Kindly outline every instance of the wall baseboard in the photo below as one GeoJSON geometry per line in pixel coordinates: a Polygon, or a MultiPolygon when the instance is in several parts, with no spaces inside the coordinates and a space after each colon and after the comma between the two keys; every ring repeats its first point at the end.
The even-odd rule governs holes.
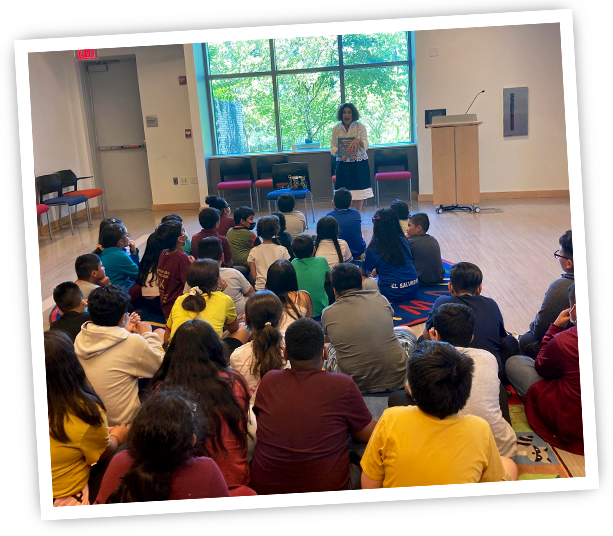
{"type": "MultiPolygon", "coordinates": [[[[497,192],[481,192],[480,196],[481,200],[506,199],[544,198],[570,198],[569,190],[537,190],[533,191],[519,191],[497,192]]],[[[418,194],[418,201],[431,202],[433,201],[433,194],[418,194]]]]}
{"type": "Polygon", "coordinates": [[[163,211],[186,210],[193,210],[201,208],[199,202],[190,202],[188,203],[161,204],[156,204],[152,205],[151,210],[154,211],[163,211]]]}
{"type": "MultiPolygon", "coordinates": [[[[86,221],[87,217],[87,213],[86,209],[82,209],[77,211],[78,218],[81,218],[86,221]]],[[[62,226],[70,227],[70,220],[68,215],[66,215],[61,218],[62,226]]],[[[95,207],[91,207],[90,210],[91,215],[93,215],[102,212],[99,206],[95,207]]],[[[51,226],[52,230],[59,229],[59,225],[58,220],[51,220],[51,226]]],[[[43,228],[47,226],[47,216],[44,216],[39,220],[43,228]]],[[[56,208],[52,208],[45,214],[50,214],[51,211],[56,212],[56,208]]],[[[73,224],[76,224],[75,215],[73,211],[73,224]]],[[[62,207],[62,212],[64,215],[66,211],[65,207],[62,207]]]]}

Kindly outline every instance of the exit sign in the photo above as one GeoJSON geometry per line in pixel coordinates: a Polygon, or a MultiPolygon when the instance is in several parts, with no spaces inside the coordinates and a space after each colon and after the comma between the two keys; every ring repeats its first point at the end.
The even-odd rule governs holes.
{"type": "Polygon", "coordinates": [[[97,60],[98,58],[97,49],[82,49],[75,51],[75,59],[78,61],[86,61],[97,60]]]}

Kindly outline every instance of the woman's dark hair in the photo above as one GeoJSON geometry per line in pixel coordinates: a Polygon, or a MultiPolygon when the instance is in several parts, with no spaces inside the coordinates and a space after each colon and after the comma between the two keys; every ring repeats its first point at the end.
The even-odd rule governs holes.
{"type": "Polygon", "coordinates": [[[112,247],[116,247],[118,242],[124,238],[127,234],[126,228],[120,223],[110,223],[102,227],[99,235],[98,246],[93,253],[97,255],[101,254],[103,250],[112,247]]]}
{"type": "Polygon", "coordinates": [[[352,122],[359,120],[360,115],[357,109],[354,104],[346,102],[340,105],[336,113],[336,117],[338,121],[342,121],[342,116],[344,108],[349,108],[352,113],[352,122]]]}
{"type": "Polygon", "coordinates": [[[322,240],[332,240],[340,263],[344,262],[343,256],[338,239],[339,226],[337,220],[330,216],[326,216],[318,220],[316,229],[317,237],[315,244],[317,250],[322,240]]]}
{"type": "Polygon", "coordinates": [[[205,198],[206,204],[210,207],[215,208],[221,212],[229,206],[225,199],[218,197],[214,195],[210,195],[205,198]]]}
{"type": "Polygon", "coordinates": [[[266,289],[274,292],[281,301],[284,309],[291,318],[297,319],[302,317],[299,311],[293,301],[289,296],[289,292],[298,292],[298,284],[295,269],[291,262],[285,259],[280,259],[271,264],[267,272],[266,289]]]}
{"type": "Polygon", "coordinates": [[[145,401],[133,419],[128,435],[127,448],[133,462],[129,469],[123,475],[117,488],[108,498],[106,503],[124,503],[168,500],[170,498],[173,473],[187,461],[197,455],[197,450],[193,444],[193,436],[196,435],[197,443],[201,443],[205,436],[206,428],[195,401],[196,397],[184,389],[173,387],[164,387],[145,401]]]}
{"type": "MultiPolygon", "coordinates": [[[[219,263],[211,259],[199,259],[190,265],[187,272],[187,283],[191,288],[198,287],[202,294],[206,294],[210,298],[213,291],[217,290],[219,279],[219,263]]],[[[205,310],[206,306],[206,299],[200,294],[189,294],[182,302],[183,309],[192,312],[199,313],[205,310]]]]}
{"type": "Polygon", "coordinates": [[[100,408],[105,409],[104,405],[87,380],[84,370],[75,353],[73,342],[67,334],[58,330],[44,332],[45,365],[46,373],[48,415],[50,436],[58,441],[66,443],[69,439],[65,430],[65,422],[68,416],[73,415],[91,426],[101,426],[104,421],[100,408]]]}
{"type": "Polygon", "coordinates": [[[272,240],[278,234],[279,230],[279,222],[277,217],[271,215],[262,217],[258,220],[256,230],[257,234],[260,238],[265,239],[272,240]]]}
{"type": "Polygon", "coordinates": [[[406,263],[404,253],[407,252],[410,258],[411,256],[407,241],[402,232],[397,214],[392,210],[388,208],[380,208],[375,214],[373,218],[373,233],[372,238],[367,248],[374,250],[382,257],[384,261],[397,267],[404,267],[406,263]]]}
{"type": "Polygon", "coordinates": [[[157,230],[148,237],[145,251],[139,265],[139,271],[135,282],[142,287],[146,285],[149,275],[153,274],[155,281],[157,276],[157,268],[160,255],[163,249],[157,230]]]}
{"type": "Polygon", "coordinates": [[[178,240],[182,233],[183,226],[182,223],[176,220],[169,220],[159,225],[156,231],[160,245],[163,250],[169,249],[170,250],[175,248],[178,240]]]}
{"type": "Polygon", "coordinates": [[[227,368],[228,360],[226,353],[226,347],[210,324],[199,319],[183,323],[175,333],[159,369],[150,381],[152,391],[158,388],[162,382],[164,386],[180,386],[191,390],[197,397],[197,402],[202,413],[208,421],[209,433],[207,437],[210,441],[214,452],[227,452],[222,442],[222,423],[225,422],[243,449],[247,444],[247,409],[243,407],[234,394],[235,383],[239,383],[247,401],[249,396],[247,387],[241,375],[227,368]],[[227,377],[222,377],[219,372],[224,372],[227,377]]]}
{"type": "Polygon", "coordinates": [[[283,304],[277,295],[269,290],[263,290],[255,293],[247,300],[245,307],[245,318],[247,325],[253,330],[252,346],[253,360],[250,373],[256,376],[263,377],[268,371],[282,369],[285,363],[281,349],[282,336],[278,329],[283,312],[283,304]]]}

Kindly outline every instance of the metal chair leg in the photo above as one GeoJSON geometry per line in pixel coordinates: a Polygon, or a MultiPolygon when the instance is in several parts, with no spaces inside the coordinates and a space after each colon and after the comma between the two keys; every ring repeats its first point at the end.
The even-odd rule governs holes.
{"type": "Polygon", "coordinates": [[[253,207],[253,199],[251,187],[249,188],[250,202],[250,207],[253,207]]]}
{"type": "Polygon", "coordinates": [[[85,202],[86,206],[86,212],[88,224],[88,226],[90,229],[92,224],[91,219],[91,214],[89,206],[89,200],[85,202]]]}
{"type": "MultiPolygon", "coordinates": [[[[49,211],[47,212],[48,228],[51,241],[53,239],[52,234],[50,222],[50,217],[49,215],[51,211],[49,211]]],[[[42,230],[41,228],[41,232],[42,234],[42,230]]]]}
{"type": "MultiPolygon", "coordinates": [[[[71,231],[74,236],[74,229],[73,225],[71,212],[70,207],[69,205],[68,208],[68,212],[70,221],[71,231]]],[[[76,211],[76,206],[75,209],[76,211]]]]}
{"type": "MultiPolygon", "coordinates": [[[[313,197],[311,192],[309,190],[310,200],[311,204],[312,212],[313,223],[315,223],[314,209],[313,201],[313,197]]],[[[305,197],[305,201],[306,203],[306,199],[305,197]]]]}
{"type": "MultiPolygon", "coordinates": [[[[75,213],[76,223],[78,227],[78,205],[74,205],[75,211],[75,213]]],[[[69,213],[70,211],[70,206],[69,208],[69,213]]]]}
{"type": "Polygon", "coordinates": [[[268,208],[269,214],[270,216],[271,212],[270,200],[267,200],[268,204],[268,208]]]}
{"type": "Polygon", "coordinates": [[[306,194],[304,200],[305,207],[304,211],[305,213],[306,229],[309,229],[308,222],[308,216],[307,203],[307,199],[306,194]]]}
{"type": "Polygon", "coordinates": [[[58,211],[58,221],[60,231],[62,229],[61,216],[61,205],[57,205],[58,211]]]}
{"type": "Polygon", "coordinates": [[[378,208],[379,204],[379,183],[377,180],[376,185],[376,205],[378,208]]]}
{"type": "Polygon", "coordinates": [[[413,206],[412,201],[412,179],[409,179],[409,199],[410,203],[409,204],[411,208],[413,206]]]}

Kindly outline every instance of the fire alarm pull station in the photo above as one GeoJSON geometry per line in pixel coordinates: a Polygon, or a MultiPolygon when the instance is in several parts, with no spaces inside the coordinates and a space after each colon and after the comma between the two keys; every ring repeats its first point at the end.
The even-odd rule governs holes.
{"type": "Polygon", "coordinates": [[[191,129],[185,129],[185,136],[188,140],[189,139],[193,136],[192,135],[191,129]]]}

